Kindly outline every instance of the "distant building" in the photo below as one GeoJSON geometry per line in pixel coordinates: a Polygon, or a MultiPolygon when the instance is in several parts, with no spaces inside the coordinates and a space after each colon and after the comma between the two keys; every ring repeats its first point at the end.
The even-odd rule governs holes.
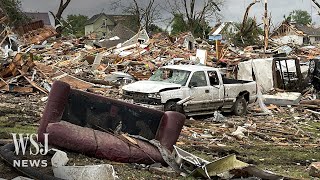
{"type": "Polygon", "coordinates": [[[320,28],[315,28],[311,26],[307,25],[300,25],[295,23],[284,21],[280,26],[273,31],[270,37],[275,43],[282,44],[294,44],[296,45],[311,44],[311,45],[320,43],[320,28]]]}
{"type": "Polygon", "coordinates": [[[116,46],[120,43],[123,43],[128,40],[132,38],[136,33],[131,30],[125,26],[119,23],[113,29],[105,38],[105,39],[97,43],[97,45],[102,47],[109,48],[116,46]]]}
{"type": "Polygon", "coordinates": [[[95,15],[88,20],[85,26],[85,35],[89,35],[94,34],[97,39],[101,39],[100,38],[109,36],[112,31],[118,24],[122,24],[122,25],[127,27],[131,30],[135,32],[137,32],[139,25],[136,24],[137,17],[133,15],[108,15],[104,13],[100,13],[95,15]]]}
{"type": "Polygon", "coordinates": [[[148,42],[150,38],[146,30],[144,29],[142,29],[142,30],[126,41],[121,45],[124,46],[128,46],[138,43],[143,44],[148,42]]]}
{"type": "Polygon", "coordinates": [[[25,12],[24,14],[31,19],[32,22],[38,21],[42,20],[44,24],[45,25],[50,26],[52,25],[50,19],[49,15],[48,13],[34,12],[25,12]]]}
{"type": "Polygon", "coordinates": [[[175,43],[184,48],[187,50],[192,50],[194,49],[196,45],[196,41],[194,37],[191,32],[185,32],[180,34],[175,37],[176,39],[175,43]]]}

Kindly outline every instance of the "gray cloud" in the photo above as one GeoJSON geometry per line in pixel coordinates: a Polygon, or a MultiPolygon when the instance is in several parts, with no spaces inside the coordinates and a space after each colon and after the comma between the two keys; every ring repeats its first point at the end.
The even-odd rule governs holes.
{"type": "MultiPolygon", "coordinates": [[[[283,19],[283,15],[288,15],[292,11],[298,9],[305,10],[312,14],[313,21],[320,25],[320,16],[316,13],[318,13],[318,8],[314,6],[310,0],[268,0],[269,5],[269,9],[272,16],[272,23],[275,25],[279,24],[283,19]]],[[[69,6],[66,10],[64,15],[71,14],[83,14],[89,16],[99,13],[103,11],[110,14],[115,13],[110,10],[110,5],[112,0],[72,0],[69,6]]],[[[241,21],[246,8],[253,0],[225,0],[225,4],[222,9],[223,21],[241,21]]],[[[46,12],[51,11],[55,12],[59,4],[60,0],[23,0],[22,6],[24,11],[39,12],[46,12]]],[[[253,6],[250,12],[250,16],[255,16],[258,21],[262,23],[262,19],[264,11],[263,3],[261,2],[253,6]]],[[[211,24],[214,24],[214,20],[211,20],[211,24]]],[[[160,1],[165,2],[164,0],[160,1]]]]}

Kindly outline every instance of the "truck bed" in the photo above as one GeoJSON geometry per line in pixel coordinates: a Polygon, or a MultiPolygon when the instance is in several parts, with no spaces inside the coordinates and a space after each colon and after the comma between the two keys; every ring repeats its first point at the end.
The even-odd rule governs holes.
{"type": "Polygon", "coordinates": [[[243,94],[244,92],[249,93],[249,96],[247,96],[249,100],[249,102],[251,102],[255,101],[257,92],[256,86],[256,82],[252,81],[234,80],[228,80],[227,83],[224,84],[225,90],[225,100],[228,101],[235,101],[236,98],[239,94],[243,94]],[[230,83],[233,82],[235,83],[230,83]]]}
{"type": "Polygon", "coordinates": [[[249,83],[253,81],[240,80],[234,79],[232,79],[226,78],[222,78],[224,84],[240,84],[249,83]]]}

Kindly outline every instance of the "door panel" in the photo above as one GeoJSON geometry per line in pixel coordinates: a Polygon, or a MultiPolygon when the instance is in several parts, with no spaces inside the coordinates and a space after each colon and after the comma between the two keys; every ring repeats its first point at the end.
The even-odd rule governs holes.
{"type": "Polygon", "coordinates": [[[212,100],[212,87],[208,85],[207,77],[203,71],[198,71],[200,72],[194,72],[190,80],[189,85],[189,90],[188,95],[192,97],[190,101],[185,104],[186,105],[184,109],[189,112],[193,111],[197,111],[205,109],[210,108],[210,104],[212,100]]]}
{"type": "Polygon", "coordinates": [[[212,104],[212,106],[218,106],[218,107],[223,105],[224,97],[224,87],[220,81],[218,75],[216,71],[207,71],[210,84],[212,104]]]}

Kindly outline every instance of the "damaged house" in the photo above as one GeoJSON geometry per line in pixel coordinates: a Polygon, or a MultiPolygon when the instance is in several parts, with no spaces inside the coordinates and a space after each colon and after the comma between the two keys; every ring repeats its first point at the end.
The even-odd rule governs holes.
{"type": "Polygon", "coordinates": [[[100,13],[95,15],[88,20],[85,26],[85,34],[86,36],[90,35],[94,35],[96,37],[95,38],[99,39],[103,37],[109,36],[109,35],[112,31],[118,24],[122,24],[122,25],[127,27],[131,30],[135,32],[137,32],[137,31],[139,27],[138,23],[133,23],[136,22],[137,17],[133,15],[108,15],[104,13],[100,13]]]}
{"type": "Polygon", "coordinates": [[[24,14],[29,18],[30,18],[32,22],[41,21],[42,21],[44,25],[49,26],[51,26],[52,25],[50,19],[50,18],[48,13],[36,12],[25,12],[24,14]]]}
{"type": "Polygon", "coordinates": [[[180,45],[180,46],[186,50],[192,50],[194,49],[196,45],[196,41],[194,37],[191,32],[180,33],[176,38],[176,41],[175,42],[180,45]]]}
{"type": "Polygon", "coordinates": [[[271,35],[271,40],[272,38],[275,43],[282,44],[293,44],[298,45],[311,44],[311,45],[320,43],[320,30],[319,28],[315,28],[311,26],[307,25],[303,25],[290,22],[284,21],[279,27],[275,29],[271,35]]]}
{"type": "Polygon", "coordinates": [[[120,43],[122,43],[128,40],[137,33],[134,32],[130,29],[123,25],[119,23],[114,28],[106,37],[105,35],[105,39],[101,40],[97,43],[94,43],[97,45],[101,47],[110,48],[116,46],[120,43]]]}
{"type": "Polygon", "coordinates": [[[224,22],[216,24],[213,28],[209,34],[209,40],[227,40],[232,37],[232,35],[236,34],[239,30],[237,26],[236,26],[234,22],[230,21],[226,22],[224,22]]]}

